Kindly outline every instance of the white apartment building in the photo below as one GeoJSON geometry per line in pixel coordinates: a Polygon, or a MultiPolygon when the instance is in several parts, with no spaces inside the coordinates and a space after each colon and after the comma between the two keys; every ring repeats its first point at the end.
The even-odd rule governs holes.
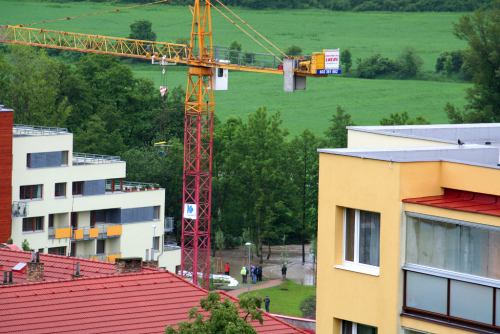
{"type": "Polygon", "coordinates": [[[168,218],[164,219],[164,206],[165,190],[150,184],[123,181],[126,175],[126,163],[117,156],[106,156],[73,152],[73,134],[66,129],[18,125],[13,126],[12,202],[12,239],[20,248],[23,241],[27,240],[32,249],[51,254],[68,255],[98,260],[111,261],[120,257],[145,257],[146,251],[154,249],[154,260],[159,261],[159,266],[174,271],[180,264],[181,250],[175,246],[164,247],[164,233],[173,230],[173,220],[168,218]]]}

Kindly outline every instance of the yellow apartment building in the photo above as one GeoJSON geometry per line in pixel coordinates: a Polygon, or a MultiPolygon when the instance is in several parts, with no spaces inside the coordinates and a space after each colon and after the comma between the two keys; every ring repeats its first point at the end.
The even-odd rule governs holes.
{"type": "Polygon", "coordinates": [[[349,149],[320,149],[317,314],[317,333],[352,334],[423,334],[500,333],[500,271],[500,173],[499,160],[500,124],[477,125],[464,125],[377,127],[349,127],[349,149]],[[466,144],[458,146],[458,138],[466,144]]]}

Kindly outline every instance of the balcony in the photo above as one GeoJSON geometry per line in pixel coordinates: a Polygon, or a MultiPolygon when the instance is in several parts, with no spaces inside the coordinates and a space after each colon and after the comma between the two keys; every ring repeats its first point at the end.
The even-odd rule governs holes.
{"type": "Polygon", "coordinates": [[[120,252],[116,253],[104,253],[100,254],[84,255],[77,255],[74,257],[78,258],[82,258],[92,260],[104,261],[111,262],[115,262],[116,257],[117,258],[121,258],[121,253],[120,252]]]}
{"type": "Polygon", "coordinates": [[[122,162],[120,156],[116,156],[102,155],[83,153],[73,152],[72,164],[75,165],[89,165],[98,164],[115,163],[122,162]]]}
{"type": "Polygon", "coordinates": [[[28,203],[24,202],[20,202],[14,201],[11,206],[11,216],[12,218],[21,217],[25,217],[27,216],[29,212],[28,208],[28,203]]]}
{"type": "Polygon", "coordinates": [[[169,232],[173,231],[174,227],[174,217],[165,217],[164,220],[164,232],[169,232]]]}
{"type": "Polygon", "coordinates": [[[178,243],[174,242],[168,242],[164,243],[164,251],[168,251],[180,249],[182,248],[176,244],[178,243]]]}
{"type": "Polygon", "coordinates": [[[158,190],[160,186],[156,183],[156,188],[154,183],[133,182],[129,181],[123,181],[123,191],[127,192],[131,192],[148,190],[158,190]]]}
{"type": "Polygon", "coordinates": [[[403,267],[404,277],[403,316],[460,328],[474,328],[478,330],[483,330],[489,333],[498,332],[500,328],[500,281],[493,279],[458,273],[416,265],[408,264],[403,267]]]}
{"type": "Polygon", "coordinates": [[[109,238],[118,237],[122,235],[122,225],[118,224],[97,224],[93,227],[89,226],[77,228],[73,229],[72,241],[76,241],[96,239],[109,238]]]}

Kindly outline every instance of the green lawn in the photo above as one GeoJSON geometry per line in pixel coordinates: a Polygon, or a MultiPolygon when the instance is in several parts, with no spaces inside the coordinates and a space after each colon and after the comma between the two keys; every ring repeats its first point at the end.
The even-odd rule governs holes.
{"type": "MultiPolygon", "coordinates": [[[[389,113],[407,111],[411,117],[421,115],[433,123],[447,123],[443,108],[448,101],[461,108],[465,103],[465,90],[470,84],[459,83],[403,80],[373,80],[355,79],[332,75],[327,78],[308,78],[307,90],[290,93],[283,92],[283,77],[279,75],[254,73],[230,72],[229,77],[229,91],[215,91],[216,113],[223,122],[230,115],[244,116],[265,104],[271,112],[281,109],[284,125],[293,136],[308,128],[317,135],[322,136],[337,105],[341,105],[351,114],[356,125],[377,125],[382,117],[387,117],[389,113]]],[[[378,53],[395,59],[406,46],[413,46],[424,59],[424,70],[432,71],[439,52],[464,48],[465,43],[455,38],[451,33],[452,23],[458,20],[460,13],[400,13],[378,12],[356,13],[313,9],[309,10],[264,10],[260,11],[235,8],[236,13],[282,49],[294,44],[299,45],[308,53],[334,47],[350,48],[354,59],[378,53]]],[[[191,14],[187,7],[164,5],[156,5],[88,17],[32,26],[39,28],[121,37],[129,35],[129,26],[134,20],[146,18],[153,22],[153,30],[157,32],[159,41],[173,42],[179,37],[189,37],[191,14]]],[[[26,2],[0,0],[0,24],[13,24],[37,22],[102,11],[125,6],[83,2],[71,3],[26,2]]],[[[214,10],[212,11],[214,44],[228,46],[235,38],[243,45],[243,49],[258,52],[266,52],[214,10]]],[[[162,83],[161,68],[146,63],[132,66],[136,75],[153,79],[157,87],[162,83]]],[[[167,84],[171,89],[179,84],[186,88],[186,67],[179,66],[167,70],[167,84]]]]}
{"type": "MultiPolygon", "coordinates": [[[[300,303],[308,297],[315,294],[316,290],[316,286],[307,286],[296,284],[292,280],[287,280],[287,286],[288,290],[281,290],[281,285],[278,286],[251,292],[260,295],[263,299],[268,295],[271,301],[270,306],[270,312],[280,314],[298,317],[302,317],[302,312],[300,309],[300,303]]],[[[245,293],[239,296],[240,298],[247,293],[245,293]]],[[[262,305],[263,309],[264,305],[262,305]]]]}

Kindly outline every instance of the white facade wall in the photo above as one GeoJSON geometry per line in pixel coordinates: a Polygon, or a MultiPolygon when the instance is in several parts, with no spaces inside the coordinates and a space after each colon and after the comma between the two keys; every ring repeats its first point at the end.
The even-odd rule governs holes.
{"type": "MultiPolygon", "coordinates": [[[[13,142],[12,200],[27,203],[29,207],[27,217],[44,217],[43,231],[29,232],[23,232],[23,217],[12,217],[12,237],[15,244],[21,247],[22,242],[26,239],[32,249],[47,252],[48,248],[65,246],[67,255],[71,250],[71,238],[49,238],[49,214],[53,214],[54,227],[70,226],[71,212],[78,212],[78,228],[91,226],[91,210],[124,209],[160,206],[159,219],[143,222],[122,224],[122,234],[117,237],[105,238],[105,253],[121,253],[121,257],[145,257],[145,250],[152,248],[153,232],[160,237],[160,251],[154,254],[157,259],[159,254],[160,267],[165,267],[169,270],[175,270],[175,266],[180,265],[180,250],[162,253],[164,228],[163,224],[165,189],[145,191],[108,193],[97,195],[84,195],[72,195],[72,182],[111,179],[123,179],[126,175],[126,163],[122,161],[95,164],[77,165],[72,165],[73,147],[73,134],[65,133],[49,135],[38,135],[19,137],[15,136],[13,142]],[[27,155],[32,153],[53,152],[55,151],[68,151],[68,165],[58,167],[38,168],[27,168],[27,155]],[[42,199],[20,200],[20,186],[43,184],[42,199]],[[66,197],[55,197],[55,183],[66,183],[66,197]],[[157,227],[153,230],[152,225],[157,227]]],[[[96,254],[97,241],[101,238],[88,240],[76,240],[76,256],[90,256],[96,254]]]]}

